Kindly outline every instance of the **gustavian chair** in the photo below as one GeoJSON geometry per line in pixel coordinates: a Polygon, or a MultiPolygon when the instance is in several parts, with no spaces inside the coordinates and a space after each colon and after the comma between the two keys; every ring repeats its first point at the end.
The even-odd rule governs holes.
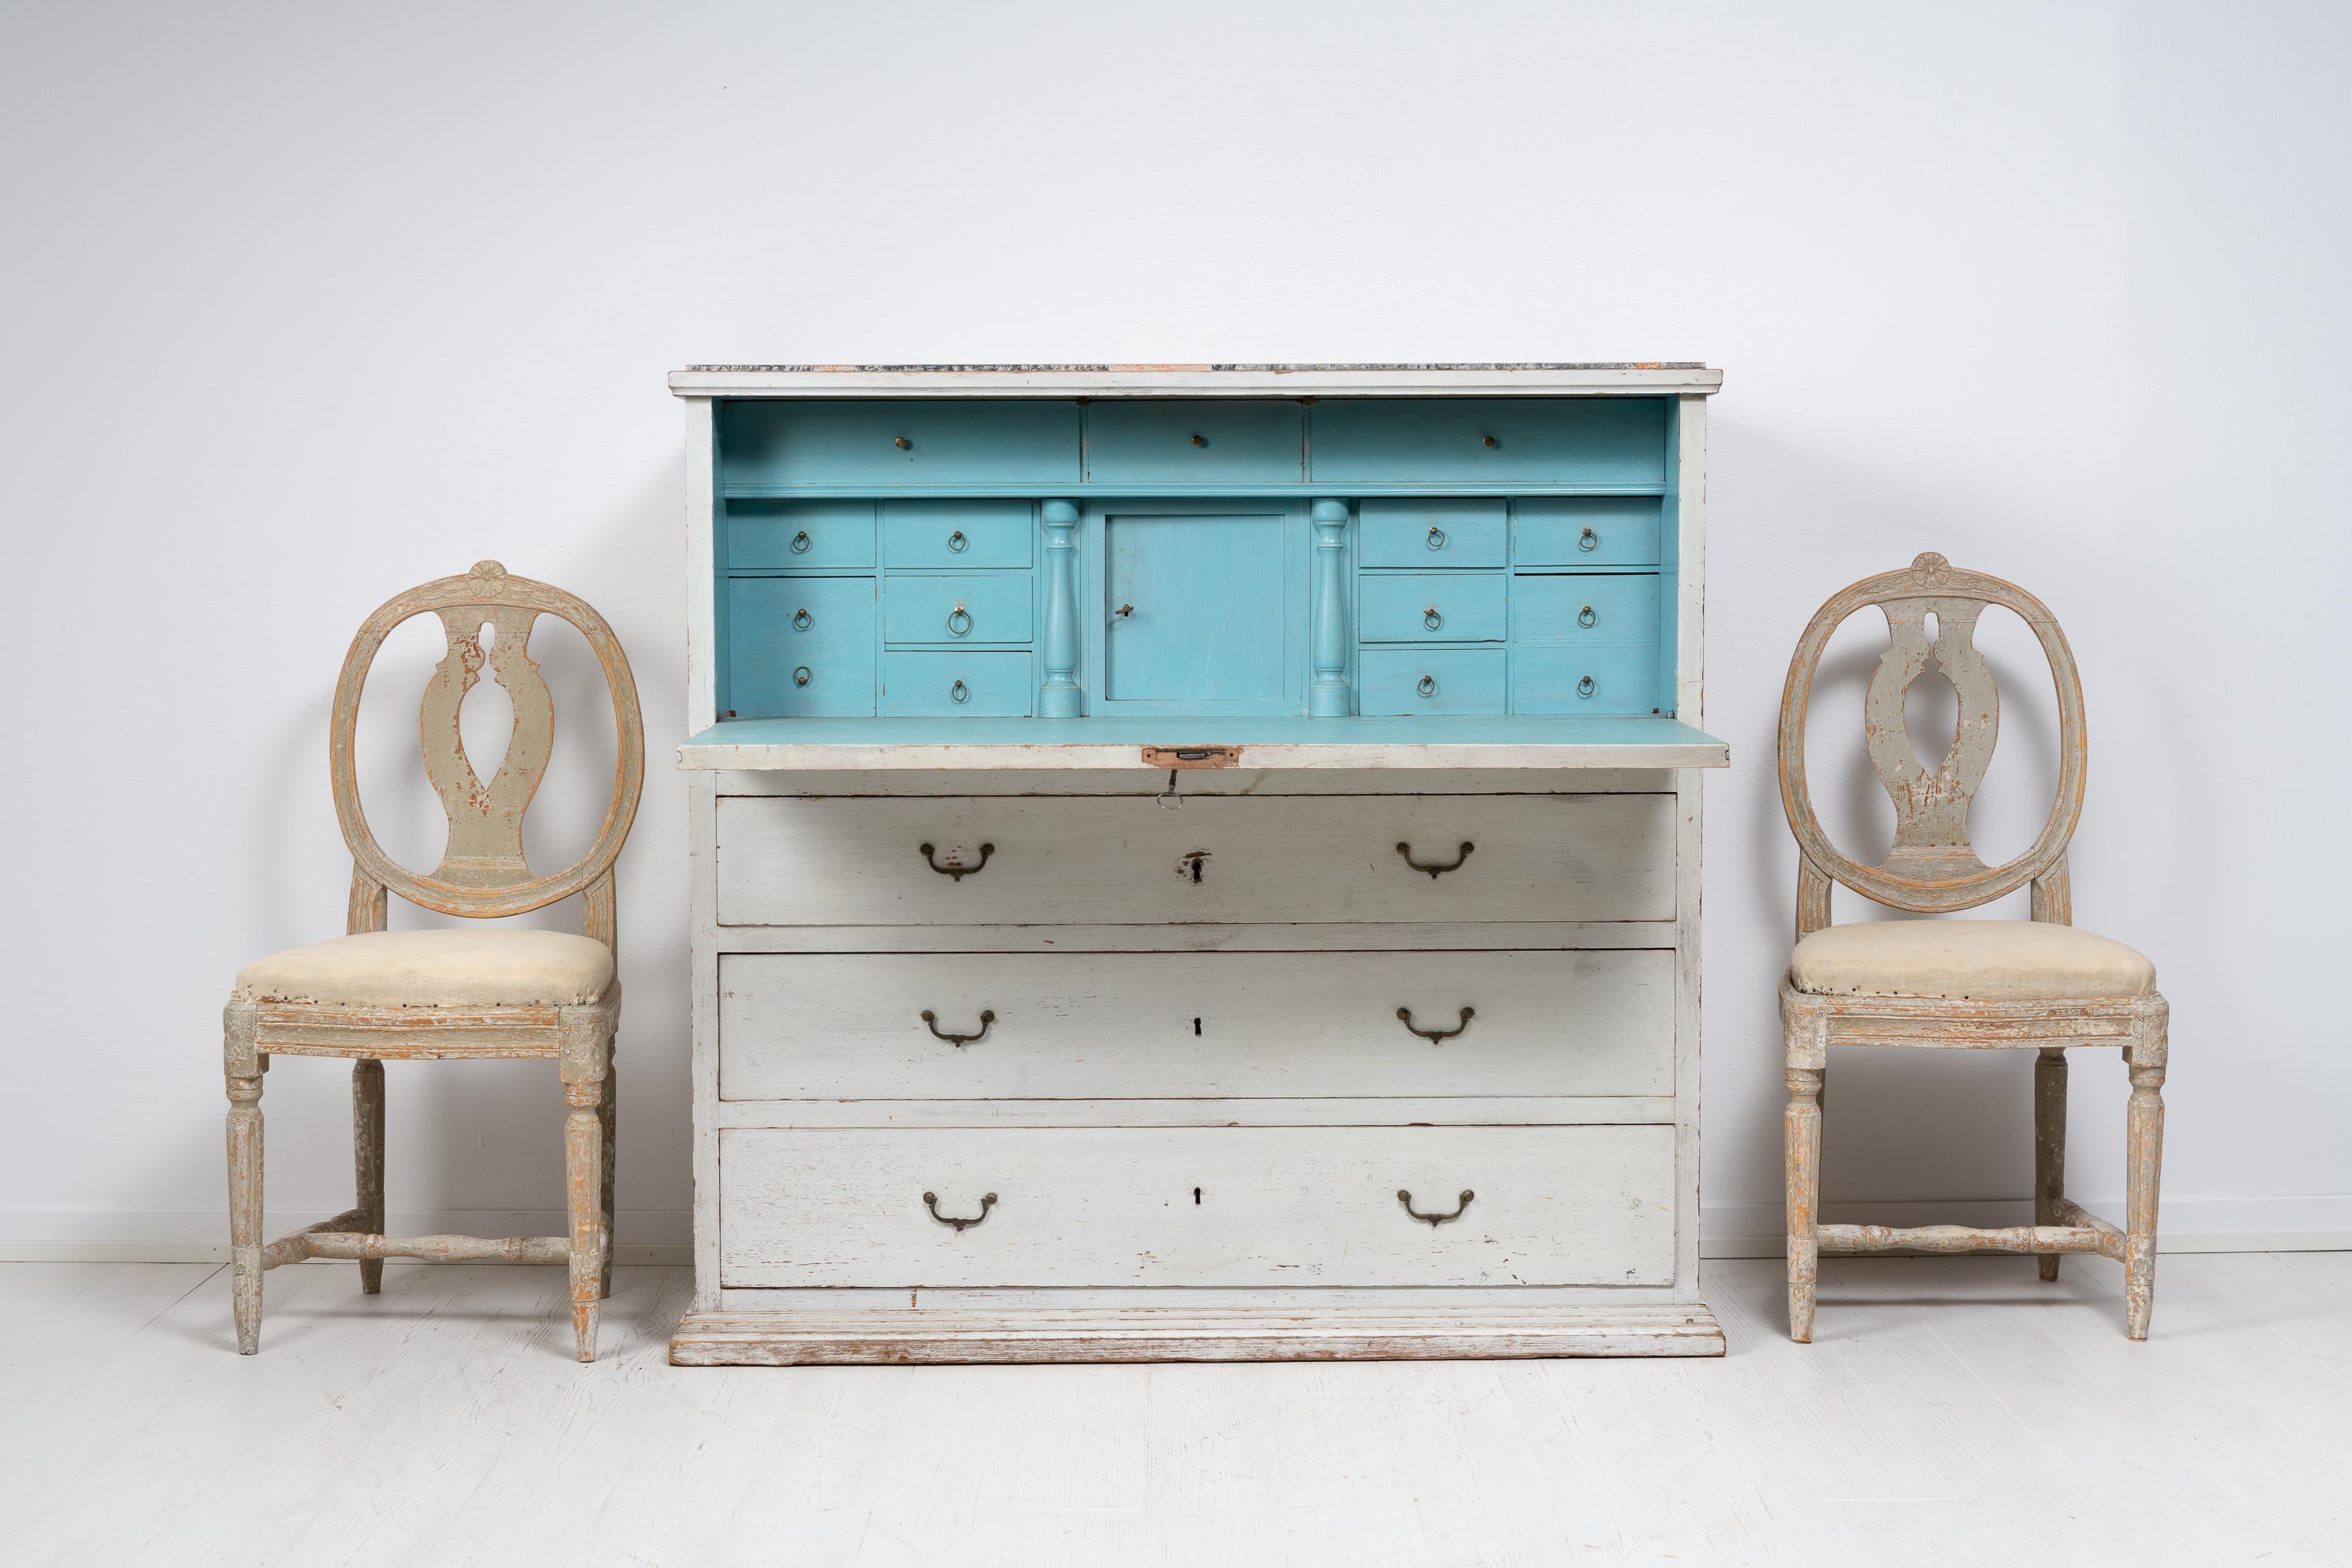
{"type": "Polygon", "coordinates": [[[2065,639],[2045,606],[2015,585],[1923,553],[1906,569],[1860,581],[1831,599],[1807,626],[1792,660],[1782,701],[1778,755],[1784,808],[1800,848],[1796,946],[1780,995],[1785,1035],[1788,1310],[1792,1339],[1811,1341],[1819,1255],[1893,1250],[2033,1252],[2043,1280],[2056,1279],[2061,1254],[2089,1251],[2124,1263],[2128,1336],[2146,1339],[2152,1306],[2168,1011],[2149,962],[2131,947],[2072,928],[2067,847],[2084,805],[2087,750],[2079,679],[2065,639]],[[2035,1048],[2035,1224],[2004,1228],[1819,1224],[1821,1103],[1830,1046],[2035,1048]],[[1970,847],[1966,820],[1996,743],[2000,697],[1973,637],[1986,605],[2011,609],[2034,630],[2053,675],[2059,719],[2057,800],[2037,840],[2013,861],[1988,868],[1970,847]],[[1894,804],[1897,829],[1891,853],[1879,867],[1860,866],[1831,847],[1811,805],[1805,768],[1806,721],[1814,675],[1829,637],[1847,617],[1872,605],[1884,611],[1892,637],[1864,697],[1864,728],[1870,758],[1894,804]],[[2063,1196],[2068,1047],[2120,1047],[2128,1070],[2126,1223],[2121,1230],[2063,1196]],[[1914,755],[1905,723],[1905,694],[1932,662],[1958,693],[1958,722],[1948,753],[1932,773],[1914,755]],[[2030,920],[1830,923],[1832,882],[1901,910],[1935,914],[1974,908],[2030,884],[2030,920]]]}
{"type": "Polygon", "coordinates": [[[643,731],[637,695],[626,658],[604,618],[579,598],[483,561],[466,574],[428,583],[384,604],[359,629],[341,668],[331,721],[330,763],[335,808],[354,863],[345,937],[278,953],[244,968],[225,1014],[228,1173],[236,1342],[242,1354],[257,1350],[264,1270],[309,1258],[358,1260],[363,1292],[379,1292],[384,1258],[568,1264],[578,1360],[593,1361],[601,1299],[610,1290],[615,1097],[610,1065],[622,994],[615,973],[614,861],[630,830],[644,777],[643,731]],[[570,1234],[542,1238],[384,1236],[383,1060],[547,1057],[557,1061],[568,1112],[563,1131],[570,1234]],[[360,809],[354,759],[354,728],[364,681],[376,652],[394,626],[425,613],[442,620],[448,648],[427,684],[419,715],[424,764],[450,825],[442,863],[422,877],[395,865],[377,844],[360,809]],[[597,839],[581,862],[551,876],[534,875],[525,862],[521,822],[550,761],[553,701],[527,646],[540,613],[570,621],[594,649],[613,700],[617,756],[611,803],[597,839]],[[261,1088],[273,1056],[352,1058],[356,1207],[264,1246],[261,1088]],[[433,911],[479,919],[518,914],[583,893],[587,935],[508,927],[388,931],[387,890],[433,911]],[[513,731],[502,764],[485,784],[464,752],[458,710],[486,665],[513,701],[513,731]]]}

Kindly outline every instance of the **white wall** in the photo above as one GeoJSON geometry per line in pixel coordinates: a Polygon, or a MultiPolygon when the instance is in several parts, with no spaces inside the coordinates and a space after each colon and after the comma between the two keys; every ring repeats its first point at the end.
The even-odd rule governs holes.
{"type": "MultiPolygon", "coordinates": [[[[2175,1013],[2166,1223],[2179,1237],[2352,1230],[2352,1062],[2336,995],[2347,939],[2347,8],[2316,5],[1271,6],[30,5],[0,18],[5,396],[9,661],[7,1137],[0,1138],[0,1245],[215,1242],[223,1236],[216,1009],[247,958],[340,931],[347,871],[322,766],[327,699],[349,634],[392,591],[492,555],[600,605],[635,659],[656,763],[681,739],[681,422],[661,374],[691,360],[1703,359],[1727,371],[1712,436],[1708,721],[1736,761],[1708,784],[1706,1198],[1718,1238],[1777,1232],[1780,1083],[1772,989],[1791,925],[1792,854],[1772,784],[1772,728],[1787,654],[1806,616],[1837,586],[1928,549],[2026,583],[2056,610],[2082,661],[2095,747],[2088,812],[2074,853],[2077,919],[2155,955],[2175,1013]]],[[[1916,1199],[1955,1215],[2028,1190],[2026,1058],[1850,1062],[1832,1074],[1830,1198],[1916,1199]]],[[[625,1243],[677,1243],[688,1198],[682,786],[657,764],[623,868],[625,1243]]],[[[481,1226],[557,1207],[559,1094],[543,1066],[503,1064],[392,1069],[393,1206],[481,1226]]],[[[286,1059],[268,1082],[270,1205],[290,1225],[349,1201],[341,1068],[286,1059]]],[[[2012,747],[1982,815],[1995,845],[2023,842],[2047,772],[2048,704],[2008,643],[2012,747]]],[[[2089,1200],[2119,1192],[2122,1072],[2102,1058],[2077,1066],[2074,1190],[2089,1200]]],[[[424,642],[402,643],[371,731],[380,791],[394,783],[424,642]]],[[[1885,816],[1857,765],[1856,665],[1828,720],[1852,819],[1885,816]]],[[[438,821],[409,763],[407,805],[383,811],[387,836],[430,861],[438,821]]],[[[551,840],[582,834],[593,771],[575,749],[555,785],[551,840]]],[[[570,711],[599,700],[572,658],[570,711]]]]}

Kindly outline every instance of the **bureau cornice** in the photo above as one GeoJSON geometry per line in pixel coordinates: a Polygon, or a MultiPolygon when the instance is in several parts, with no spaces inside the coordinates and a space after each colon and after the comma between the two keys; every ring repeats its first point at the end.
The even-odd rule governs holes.
{"type": "Polygon", "coordinates": [[[1727,753],[1702,728],[1705,404],[1721,374],[1695,364],[694,366],[669,378],[688,411],[690,737],[697,1299],[672,1347],[680,1363],[1720,1352],[1697,1279],[1698,777],[1727,753]]]}

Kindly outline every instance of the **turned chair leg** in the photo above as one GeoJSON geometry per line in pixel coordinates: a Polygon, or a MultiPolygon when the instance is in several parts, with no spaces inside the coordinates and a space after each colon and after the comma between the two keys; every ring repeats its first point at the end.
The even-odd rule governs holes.
{"type": "Polygon", "coordinates": [[[617,1113],[617,1071],[609,1068],[603,1082],[604,1095],[600,1109],[601,1143],[600,1261],[598,1278],[598,1296],[607,1299],[611,1293],[611,1279],[614,1244],[614,1183],[617,1113]]]}
{"type": "MultiPolygon", "coordinates": [[[[2126,1326],[2130,1340],[2147,1339],[2152,1313],[2164,1110],[2160,1089],[2167,1074],[2161,1043],[2146,1058],[2131,1061],[2129,1074],[2132,1086],[2127,1112],[2127,1163],[2126,1281],[2126,1326]]],[[[2128,1057],[2143,1057],[2137,1049],[2128,1057]]]]}
{"type": "Polygon", "coordinates": [[[1818,1213],[1821,1119],[1820,1097],[1825,1074],[1821,1070],[1790,1067],[1784,1074],[1790,1100],[1786,1110],[1787,1269],[1790,1334],[1796,1342],[1811,1342],[1815,1307],[1818,1267],[1818,1213]]]}
{"type": "MultiPolygon", "coordinates": [[[[363,1058],[352,1063],[353,1142],[356,1198],[363,1229],[371,1234],[383,1235],[385,1225],[384,1193],[384,1074],[382,1061],[363,1058]]],[[[363,1259],[358,1264],[363,1294],[381,1292],[383,1264],[382,1258],[363,1259]]]]}
{"type": "Polygon", "coordinates": [[[569,1279],[577,1359],[583,1363],[593,1362],[601,1306],[600,1272],[603,1127],[599,1109],[605,1093],[603,1078],[575,1079],[567,1076],[564,1086],[568,1111],[565,1129],[566,1177],[570,1240],[569,1279]]]}
{"type": "MultiPolygon", "coordinates": [[[[2067,1122],[2068,1064],[2063,1047],[2040,1047],[2034,1071],[2035,1174],[2034,1197],[2035,1225],[2044,1226],[2058,1225],[2057,1204],[2063,1195],[2067,1122]]],[[[2059,1276],[2061,1256],[2047,1253],[2038,1258],[2040,1278],[2053,1282],[2059,1276]]]]}
{"type": "Polygon", "coordinates": [[[226,1094],[231,1105],[226,1119],[226,1145],[233,1278],[233,1300],[237,1349],[242,1355],[257,1352],[261,1316],[263,1275],[263,1116],[258,1108],[263,1079],[258,1071],[248,1076],[231,1075],[226,1078],[226,1094]]]}

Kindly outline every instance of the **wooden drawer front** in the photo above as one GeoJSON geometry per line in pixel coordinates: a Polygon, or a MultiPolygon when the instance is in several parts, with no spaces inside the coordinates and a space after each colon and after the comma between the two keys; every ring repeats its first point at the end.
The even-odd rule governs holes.
{"type": "Polygon", "coordinates": [[[1303,409],[1295,402],[1163,400],[1096,400],[1087,413],[1087,469],[1091,483],[1237,485],[1254,483],[1297,483],[1303,477],[1303,409]]]}
{"type": "Polygon", "coordinates": [[[884,620],[886,640],[893,644],[921,643],[1018,644],[1032,640],[1032,585],[1028,573],[889,577],[887,582],[884,620]]]}
{"type": "Polygon", "coordinates": [[[1402,648],[1366,648],[1360,654],[1360,712],[1368,716],[1433,713],[1501,714],[1507,710],[1507,657],[1503,649],[1402,648]]]}
{"type": "Polygon", "coordinates": [[[1647,574],[1519,575],[1514,579],[1511,592],[1514,642],[1520,646],[1537,645],[1580,647],[1637,646],[1655,648],[1660,634],[1660,580],[1647,574]]]}
{"type": "Polygon", "coordinates": [[[731,1288],[847,1287],[1665,1285],[1674,1279],[1675,1130],[1669,1125],[1534,1127],[870,1130],[730,1129],[720,1132],[720,1284],[731,1288]],[[1408,1214],[1399,1192],[1421,1213],[1448,1214],[1472,1193],[1460,1219],[1432,1226],[1408,1214]],[[981,1222],[960,1230],[933,1216],[939,1215],[981,1222]]]}
{"type": "Polygon", "coordinates": [[[726,531],[728,565],[734,569],[827,571],[871,569],[876,560],[875,502],[864,501],[768,502],[738,500],[728,503],[726,531]]]}
{"type": "Polygon", "coordinates": [[[1514,504],[1514,559],[1517,565],[1573,568],[1604,565],[1654,565],[1661,561],[1661,502],[1657,498],[1599,497],[1522,500],[1514,504]]]}
{"type": "Polygon", "coordinates": [[[961,651],[916,652],[894,650],[883,655],[881,711],[885,716],[958,716],[1028,717],[1034,712],[1035,689],[1030,654],[1024,651],[961,651]]]}
{"type": "Polygon", "coordinates": [[[1360,638],[1364,643],[1501,641],[1506,634],[1506,579],[1499,574],[1429,574],[1368,575],[1360,578],[1360,638]]]}
{"type": "Polygon", "coordinates": [[[1360,563],[1368,568],[1497,568],[1505,563],[1507,536],[1505,502],[1496,500],[1366,500],[1359,507],[1360,563]]]}
{"type": "Polygon", "coordinates": [[[1442,952],[729,954],[719,960],[721,1097],[730,1100],[1259,1098],[1671,1095],[1674,1084],[1674,954],[1666,950],[1442,952]]]}
{"type": "Polygon", "coordinates": [[[875,711],[875,584],[872,578],[761,577],[731,579],[727,584],[729,651],[727,706],[743,718],[872,715],[875,711]]]}
{"type": "Polygon", "coordinates": [[[1646,715],[1665,702],[1657,649],[1650,646],[1602,646],[1591,648],[1527,648],[1513,650],[1513,710],[1519,714],[1646,715]]]}
{"type": "Polygon", "coordinates": [[[1322,399],[1312,411],[1308,467],[1314,480],[1427,481],[1553,484],[1656,484],[1664,481],[1666,402],[1656,398],[1372,399],[1322,399]]]}
{"type": "Polygon", "coordinates": [[[893,568],[966,569],[1028,567],[1032,563],[1033,506],[1025,501],[900,501],[884,502],[881,509],[882,546],[885,563],[893,568]]]}
{"type": "Polygon", "coordinates": [[[1154,924],[1167,922],[1370,922],[1671,920],[1675,914],[1674,797],[1658,794],[1489,796],[1192,798],[1171,812],[1149,798],[953,797],[938,799],[721,797],[717,805],[718,914],[724,925],[1154,924]],[[1396,847],[1402,841],[1420,865],[1462,865],[1434,877],[1414,869],[1396,847]],[[933,867],[977,868],[956,878],[933,867]]]}
{"type": "Polygon", "coordinates": [[[1080,414],[1074,401],[984,400],[730,401],[720,406],[719,442],[722,487],[728,490],[814,487],[898,487],[930,484],[1055,484],[1077,482],[1081,467],[1080,414]]]}

